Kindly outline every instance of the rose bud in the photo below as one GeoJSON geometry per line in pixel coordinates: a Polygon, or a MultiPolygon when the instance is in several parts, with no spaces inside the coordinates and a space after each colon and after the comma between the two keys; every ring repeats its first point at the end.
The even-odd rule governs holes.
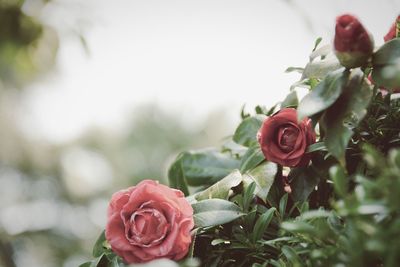
{"type": "Polygon", "coordinates": [[[114,193],[108,208],[108,221],[106,226],[105,235],[107,240],[111,246],[111,249],[127,263],[136,263],[145,262],[159,258],[168,258],[174,260],[180,260],[187,254],[192,240],[191,231],[194,226],[193,215],[193,209],[181,191],[170,188],[155,181],[149,180],[141,181],[138,185],[114,193]]]}
{"type": "Polygon", "coordinates": [[[312,144],[315,143],[316,135],[312,127],[311,120],[305,117],[301,122],[297,122],[297,111],[292,108],[285,108],[265,120],[259,131],[258,140],[262,151],[266,159],[284,166],[292,167],[307,166],[311,158],[310,154],[306,154],[307,147],[312,144]]]}
{"type": "Polygon", "coordinates": [[[342,15],[337,18],[336,22],[334,43],[334,47],[336,55],[342,65],[347,68],[352,68],[359,67],[365,65],[368,61],[373,52],[373,41],[369,34],[360,22],[354,17],[350,15],[342,15]]]}
{"type": "Polygon", "coordinates": [[[384,37],[384,41],[387,42],[395,38],[396,38],[396,24],[399,23],[400,23],[400,17],[399,15],[396,19],[396,20],[391,27],[389,31],[384,37]]]}

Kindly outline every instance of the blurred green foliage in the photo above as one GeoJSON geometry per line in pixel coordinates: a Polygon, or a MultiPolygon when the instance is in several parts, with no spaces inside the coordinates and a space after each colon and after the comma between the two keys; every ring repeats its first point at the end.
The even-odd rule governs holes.
{"type": "MultiPolygon", "coordinates": [[[[10,1],[0,0],[0,202],[0,267],[71,267],[76,266],[90,258],[92,245],[104,226],[108,201],[114,191],[136,184],[141,178],[157,179],[165,183],[167,160],[186,148],[215,142],[222,133],[214,133],[214,118],[224,118],[223,112],[213,114],[203,123],[191,129],[188,128],[178,114],[166,112],[152,104],[135,107],[132,111],[132,115],[123,131],[113,132],[95,129],[68,143],[54,145],[44,140],[35,139],[26,131],[22,131],[15,115],[17,108],[21,106],[28,85],[40,78],[44,79],[54,66],[58,45],[58,37],[55,29],[40,20],[40,11],[45,8],[48,1],[32,0],[10,1]],[[29,9],[34,4],[35,12],[29,9]]],[[[219,123],[218,131],[223,130],[226,125],[219,123]]]]}

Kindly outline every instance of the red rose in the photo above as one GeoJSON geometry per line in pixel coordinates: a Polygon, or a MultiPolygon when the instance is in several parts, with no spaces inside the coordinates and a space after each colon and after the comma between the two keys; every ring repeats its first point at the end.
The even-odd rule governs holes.
{"type": "Polygon", "coordinates": [[[373,51],[373,41],[369,34],[360,22],[354,16],[346,14],[338,17],[336,21],[334,44],[335,51],[337,56],[339,60],[342,65],[348,68],[352,68],[359,67],[363,65],[367,62],[373,51]]]}
{"type": "Polygon", "coordinates": [[[316,136],[311,124],[311,120],[307,118],[304,119],[300,122],[297,121],[297,111],[292,108],[284,108],[276,114],[266,119],[258,133],[258,140],[265,158],[270,161],[286,166],[292,167],[307,166],[310,160],[310,155],[306,153],[307,147],[315,142],[316,136]]]}
{"type": "Polygon", "coordinates": [[[192,240],[191,231],[194,225],[193,216],[193,210],[181,191],[170,188],[155,181],[150,180],[146,180],[141,182],[136,186],[117,192],[113,195],[108,208],[108,221],[106,226],[105,235],[112,249],[117,255],[121,256],[126,263],[134,263],[145,262],[159,258],[168,258],[174,260],[181,260],[187,253],[192,240]]]}
{"type": "Polygon", "coordinates": [[[396,24],[400,22],[400,17],[399,15],[396,19],[396,20],[391,27],[389,31],[384,37],[384,41],[387,42],[390,40],[394,39],[396,36],[396,24]]]}

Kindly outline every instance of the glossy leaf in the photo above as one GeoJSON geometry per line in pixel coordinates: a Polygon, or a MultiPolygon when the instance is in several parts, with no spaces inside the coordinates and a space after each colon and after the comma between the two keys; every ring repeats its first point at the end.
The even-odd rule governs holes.
{"type": "Polygon", "coordinates": [[[316,142],[318,143],[311,144],[307,149],[307,153],[310,153],[318,151],[326,151],[326,147],[324,143],[325,142],[316,142]]]}
{"type": "Polygon", "coordinates": [[[303,98],[299,104],[297,111],[299,120],[303,119],[305,117],[309,117],[323,111],[329,107],[338,99],[342,92],[346,84],[348,77],[349,72],[340,70],[338,70],[327,75],[324,80],[319,83],[310,93],[303,98]]]}
{"type": "Polygon", "coordinates": [[[256,188],[256,184],[257,183],[253,182],[246,188],[245,189],[243,195],[243,209],[244,211],[248,211],[251,202],[254,198],[254,193],[256,188]]]}
{"type": "Polygon", "coordinates": [[[389,88],[400,88],[400,39],[396,38],[387,42],[379,49],[374,53],[372,61],[373,67],[372,74],[372,78],[375,84],[389,88]]]}
{"type": "Polygon", "coordinates": [[[289,175],[290,183],[292,190],[291,196],[294,202],[302,202],[306,200],[314,189],[317,184],[319,183],[320,179],[316,173],[310,168],[296,168],[291,171],[289,175]]]}
{"type": "Polygon", "coordinates": [[[238,186],[242,181],[242,177],[241,173],[237,170],[235,170],[227,176],[222,179],[205,190],[195,194],[195,198],[198,202],[199,201],[206,199],[216,198],[223,199],[227,199],[231,188],[238,186]]]}
{"type": "Polygon", "coordinates": [[[236,130],[233,136],[233,140],[237,143],[244,146],[248,147],[254,145],[258,143],[257,138],[257,134],[262,124],[266,117],[267,116],[259,114],[254,116],[245,118],[239,125],[236,130]]]}
{"type": "Polygon", "coordinates": [[[276,210],[275,208],[270,208],[267,212],[262,214],[257,220],[254,226],[253,232],[252,235],[253,242],[255,242],[261,239],[263,235],[270,223],[276,210]]]}
{"type": "Polygon", "coordinates": [[[233,203],[229,201],[220,199],[206,199],[193,204],[192,205],[194,212],[193,216],[195,223],[196,227],[206,227],[224,224],[232,221],[244,215],[241,211],[240,207],[233,203]]]}
{"type": "Polygon", "coordinates": [[[344,165],[345,161],[344,157],[346,148],[353,133],[352,129],[356,127],[366,115],[368,106],[372,96],[372,89],[365,80],[363,73],[359,70],[353,70],[350,80],[345,89],[341,97],[326,111],[321,119],[321,125],[326,134],[324,142],[329,152],[335,157],[344,165]]]}
{"type": "Polygon", "coordinates": [[[187,190],[187,185],[196,186],[213,184],[229,174],[233,169],[239,169],[240,161],[229,156],[231,155],[212,150],[202,150],[198,151],[191,151],[182,153],[173,164],[170,169],[168,175],[169,180],[172,187],[180,189],[184,192],[182,189],[187,190]]]}
{"type": "Polygon", "coordinates": [[[188,184],[187,183],[183,165],[183,158],[185,154],[180,154],[175,161],[170,167],[168,171],[168,176],[169,186],[173,188],[181,190],[187,197],[189,194],[188,184]]]}
{"type": "Polygon", "coordinates": [[[240,171],[243,173],[254,168],[260,164],[265,160],[265,157],[261,150],[261,149],[257,144],[256,146],[250,147],[248,149],[244,156],[242,157],[240,167],[240,171]]]}
{"type": "Polygon", "coordinates": [[[287,193],[283,195],[279,203],[279,212],[282,218],[284,218],[285,217],[287,204],[288,199],[288,195],[287,193]]]}
{"type": "Polygon", "coordinates": [[[306,66],[303,72],[301,79],[302,80],[309,78],[318,79],[322,79],[324,78],[332,72],[336,71],[337,70],[342,69],[342,67],[336,57],[332,56],[329,56],[325,58],[326,59],[315,61],[309,62],[306,66]]]}
{"type": "Polygon", "coordinates": [[[243,182],[245,188],[255,181],[256,187],[255,194],[259,197],[264,201],[266,200],[268,194],[271,187],[273,183],[278,169],[277,164],[270,162],[265,162],[246,174],[243,174],[243,182]]]}

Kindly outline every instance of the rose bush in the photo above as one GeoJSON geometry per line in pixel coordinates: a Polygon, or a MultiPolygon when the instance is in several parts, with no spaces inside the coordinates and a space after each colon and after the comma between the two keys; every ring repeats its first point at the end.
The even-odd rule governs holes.
{"type": "Polygon", "coordinates": [[[363,26],[358,19],[351,15],[345,14],[346,15],[339,16],[336,21],[334,44],[335,51],[337,56],[339,60],[342,65],[348,68],[352,68],[362,66],[367,62],[373,51],[373,41],[369,34],[363,26]]]}
{"type": "Polygon", "coordinates": [[[106,226],[105,235],[112,249],[115,253],[123,258],[125,262],[130,263],[146,262],[158,258],[169,258],[174,260],[178,260],[184,257],[187,253],[192,239],[191,235],[191,231],[194,225],[193,218],[193,210],[181,191],[170,188],[155,181],[149,180],[145,180],[137,185],[115,193],[112,197],[108,210],[108,221],[106,226]]]}
{"type": "Polygon", "coordinates": [[[315,142],[316,136],[311,124],[311,120],[307,118],[304,119],[300,122],[297,121],[297,113],[296,109],[290,108],[285,108],[265,120],[258,134],[258,140],[260,144],[262,152],[267,160],[286,166],[290,167],[307,166],[310,160],[310,154],[306,154],[307,147],[311,144],[315,142]]]}
{"type": "MultiPolygon", "coordinates": [[[[185,201],[182,193],[150,181],[117,193],[112,198],[106,232],[97,241],[93,251],[96,260],[85,263],[80,267],[111,266],[126,267],[121,258],[128,262],[146,261],[162,257],[178,260],[186,254],[191,240],[190,231],[194,224],[196,236],[186,259],[179,262],[179,266],[307,266],[397,266],[400,261],[400,241],[392,236],[400,236],[400,202],[397,200],[400,190],[400,157],[400,98],[392,94],[399,86],[400,39],[388,41],[372,54],[372,40],[357,19],[348,14],[337,18],[335,44],[335,51],[342,65],[326,61],[333,53],[325,47],[317,48],[321,39],[317,39],[308,64],[304,68],[292,67],[287,69],[302,72],[301,80],[292,86],[290,94],[281,102],[269,109],[263,106],[256,106],[253,114],[242,109],[240,123],[233,134],[218,148],[189,151],[179,154],[167,172],[170,185],[185,192],[187,196],[185,201]],[[302,99],[298,99],[298,87],[308,88],[309,92],[302,99]],[[390,88],[385,96],[377,88],[390,88]]],[[[160,266],[157,261],[151,266],[160,266]]]]}

